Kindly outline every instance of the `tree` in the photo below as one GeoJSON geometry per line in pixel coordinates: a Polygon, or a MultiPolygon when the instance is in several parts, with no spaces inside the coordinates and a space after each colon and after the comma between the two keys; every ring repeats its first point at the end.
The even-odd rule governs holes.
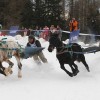
{"type": "Polygon", "coordinates": [[[3,12],[4,16],[4,22],[3,23],[6,28],[8,28],[13,25],[20,25],[20,17],[21,9],[24,7],[20,4],[22,4],[22,1],[18,0],[17,1],[15,0],[5,0],[6,5],[3,12]]]}
{"type": "MultiPolygon", "coordinates": [[[[60,6],[60,4],[62,0],[47,0],[46,5],[47,3],[47,7],[46,16],[45,15],[46,19],[49,19],[49,23],[52,24],[56,25],[62,23],[63,17],[63,8],[61,4],[60,6]]],[[[61,24],[61,26],[62,26],[62,25],[61,24]]]]}
{"type": "Polygon", "coordinates": [[[74,17],[79,21],[80,29],[82,32],[85,32],[90,28],[91,31],[93,27],[90,26],[94,23],[91,23],[96,20],[96,22],[94,26],[97,27],[98,27],[97,24],[99,24],[98,15],[99,17],[98,10],[100,6],[100,1],[98,0],[69,0],[69,4],[70,12],[69,11],[70,18],[74,17]]]}
{"type": "Polygon", "coordinates": [[[6,7],[7,1],[5,0],[0,0],[0,24],[4,25],[2,24],[4,24],[4,18],[5,14],[4,11],[5,9],[4,8],[6,7]]]}
{"type": "Polygon", "coordinates": [[[44,16],[45,12],[45,2],[41,0],[35,0],[34,3],[34,8],[33,6],[34,10],[34,18],[33,16],[34,20],[34,25],[43,26],[44,26],[45,21],[44,23],[44,18],[45,14],[44,16]]]}
{"type": "Polygon", "coordinates": [[[51,24],[58,25],[58,24],[63,27],[64,27],[64,23],[65,21],[63,16],[64,14],[63,15],[63,10],[62,3],[61,5],[62,0],[34,0],[34,3],[33,0],[1,0],[0,3],[0,5],[3,5],[3,7],[0,6],[0,12],[1,10],[0,15],[1,13],[0,17],[0,21],[4,24],[2,25],[6,28],[8,28],[13,25],[17,25],[22,27],[22,26],[27,28],[32,27],[37,25],[42,26],[48,25],[49,27],[51,24]]]}
{"type": "Polygon", "coordinates": [[[58,25],[56,24],[61,24],[62,18],[61,14],[62,16],[62,10],[63,12],[62,7],[60,4],[60,2],[63,0],[35,0],[35,4],[34,2],[35,8],[35,14],[34,18],[35,18],[37,22],[36,21],[37,25],[43,26],[46,25],[50,26],[51,24],[58,25]]]}
{"type": "Polygon", "coordinates": [[[8,28],[13,25],[23,26],[28,27],[32,26],[32,20],[33,14],[33,10],[32,6],[33,6],[31,1],[29,0],[1,0],[0,3],[0,5],[4,5],[2,6],[4,7],[0,6],[1,13],[0,11],[0,20],[5,28],[8,28]]]}
{"type": "Polygon", "coordinates": [[[23,7],[21,13],[21,17],[20,22],[21,20],[21,26],[26,27],[27,28],[32,27],[33,23],[33,13],[34,15],[33,8],[33,2],[29,0],[24,0],[23,3],[23,7]]]}

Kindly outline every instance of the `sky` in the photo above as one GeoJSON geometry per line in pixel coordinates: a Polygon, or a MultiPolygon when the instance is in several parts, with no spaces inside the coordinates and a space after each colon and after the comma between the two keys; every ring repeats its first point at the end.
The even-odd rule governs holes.
{"type": "MultiPolygon", "coordinates": [[[[47,50],[49,43],[42,39],[39,39],[39,40],[44,48],[43,52],[48,61],[48,63],[46,64],[38,65],[34,62],[33,58],[30,58],[21,60],[23,66],[22,71],[22,78],[18,78],[17,76],[18,70],[16,61],[14,57],[13,56],[10,60],[13,62],[14,62],[13,70],[13,74],[6,77],[1,74],[0,75],[0,100],[100,100],[100,52],[95,53],[85,54],[86,60],[90,68],[90,72],[87,72],[87,71],[82,63],[75,62],[78,66],[80,72],[79,72],[77,76],[73,77],[69,77],[64,71],[60,69],[60,66],[58,61],[56,57],[56,52],[55,50],[51,53],[47,50]]],[[[9,39],[7,40],[11,40],[18,41],[21,45],[25,46],[27,42],[28,38],[26,37],[28,36],[22,37],[19,35],[15,36],[17,37],[5,36],[9,39]]],[[[81,42],[78,42],[82,47],[86,45],[85,44],[81,42]]],[[[5,62],[3,62],[3,66],[8,67],[8,64],[5,62]]],[[[70,70],[69,66],[67,65],[65,65],[66,69],[70,70]]],[[[0,37],[0,38],[4,38],[2,37],[0,37]]]]}

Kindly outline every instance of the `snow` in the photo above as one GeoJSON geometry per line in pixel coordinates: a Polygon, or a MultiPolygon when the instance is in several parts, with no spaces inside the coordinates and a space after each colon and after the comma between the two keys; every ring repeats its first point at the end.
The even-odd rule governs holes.
{"type": "MultiPolygon", "coordinates": [[[[87,71],[82,63],[75,62],[78,66],[80,71],[78,75],[74,77],[69,77],[64,71],[60,69],[60,66],[56,57],[55,50],[51,53],[49,53],[47,49],[49,43],[45,41],[42,39],[40,39],[40,41],[43,47],[45,47],[45,49],[43,51],[44,54],[48,60],[48,64],[36,65],[32,58],[25,59],[21,60],[23,67],[22,71],[22,75],[23,75],[21,79],[18,78],[17,75],[18,70],[16,61],[14,57],[10,58],[12,59],[10,60],[14,62],[13,70],[13,74],[9,76],[6,77],[1,74],[0,75],[0,100],[43,100],[100,100],[100,57],[100,52],[98,52],[94,54],[93,53],[89,54],[85,54],[86,60],[90,68],[90,72],[87,72],[87,71]]],[[[4,36],[10,39],[8,40],[13,40],[20,43],[21,45],[25,46],[27,42],[28,39],[27,36],[23,37],[19,36],[13,37],[4,36]]],[[[3,62],[3,66],[8,67],[8,64],[5,62],[3,62]]],[[[65,65],[68,70],[70,70],[69,66],[67,65],[65,65]]],[[[82,45],[82,44],[85,45],[83,43],[79,43],[82,45]]],[[[2,37],[0,37],[0,38],[4,38],[2,37]]]]}

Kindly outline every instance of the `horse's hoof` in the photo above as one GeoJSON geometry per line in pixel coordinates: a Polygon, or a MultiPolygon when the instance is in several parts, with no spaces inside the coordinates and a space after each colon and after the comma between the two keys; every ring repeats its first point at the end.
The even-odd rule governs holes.
{"type": "Polygon", "coordinates": [[[4,70],[5,76],[8,76],[9,75],[8,70],[8,68],[4,68],[6,69],[4,70]]]}
{"type": "Polygon", "coordinates": [[[18,78],[22,78],[22,75],[18,75],[18,78]]]}
{"type": "Polygon", "coordinates": [[[87,68],[87,71],[90,72],[89,68],[87,68]]]}
{"type": "Polygon", "coordinates": [[[71,77],[75,76],[71,73],[67,75],[71,76],[69,77],[71,77]]]}
{"type": "Polygon", "coordinates": [[[18,74],[18,78],[22,78],[22,74],[20,69],[19,68],[18,74]]]}
{"type": "Polygon", "coordinates": [[[90,72],[89,68],[88,71],[89,72],[90,72]]]}
{"type": "Polygon", "coordinates": [[[10,75],[11,74],[14,72],[11,70],[8,71],[10,75]]]}
{"type": "Polygon", "coordinates": [[[18,76],[18,78],[22,78],[22,76],[18,76]]]}
{"type": "Polygon", "coordinates": [[[11,74],[13,73],[12,69],[10,68],[12,67],[8,67],[8,73],[11,74]]]}
{"type": "Polygon", "coordinates": [[[11,74],[14,72],[12,71],[8,72],[11,74]]]}
{"type": "Polygon", "coordinates": [[[75,77],[79,72],[79,70],[77,70],[73,73],[74,75],[75,77]]]}

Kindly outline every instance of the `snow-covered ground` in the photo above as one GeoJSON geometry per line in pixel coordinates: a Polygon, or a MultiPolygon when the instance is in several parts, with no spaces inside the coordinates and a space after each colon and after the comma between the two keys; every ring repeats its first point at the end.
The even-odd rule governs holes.
{"type": "MultiPolygon", "coordinates": [[[[48,52],[47,49],[49,43],[44,41],[43,39],[40,39],[40,41],[43,47],[45,47],[44,51],[43,49],[44,54],[48,60],[48,64],[36,65],[32,58],[24,59],[21,61],[23,65],[23,69],[22,72],[23,76],[20,80],[17,76],[17,72],[18,72],[16,61],[14,57],[11,58],[11,61],[13,61],[15,65],[14,64],[13,70],[13,74],[7,77],[4,76],[0,74],[0,100],[100,100],[100,52],[98,52],[94,54],[93,53],[89,54],[85,54],[86,60],[90,68],[90,71],[92,72],[87,72],[87,71],[82,63],[75,62],[78,66],[80,71],[78,75],[72,78],[68,76],[65,72],[60,69],[60,66],[58,62],[56,57],[55,50],[51,53],[48,52]]],[[[27,42],[27,37],[23,37],[19,36],[14,37],[8,36],[10,37],[6,37],[10,40],[13,40],[18,41],[21,45],[25,46],[27,42]]],[[[4,66],[8,66],[8,64],[4,62],[3,64],[4,66]]],[[[70,70],[68,65],[65,65],[67,69],[69,69],[70,70]]],[[[80,44],[84,45],[83,43],[80,44]]]]}

